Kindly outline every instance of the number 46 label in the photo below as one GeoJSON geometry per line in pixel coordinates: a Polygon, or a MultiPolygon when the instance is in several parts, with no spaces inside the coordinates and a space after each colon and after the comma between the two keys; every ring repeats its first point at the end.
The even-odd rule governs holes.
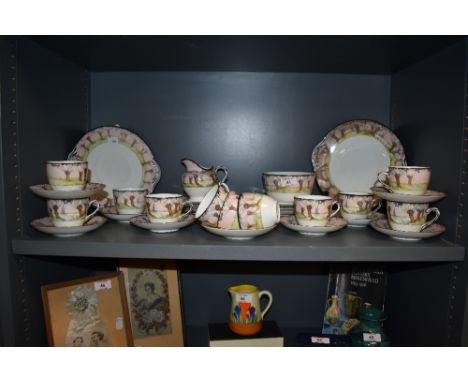
{"type": "Polygon", "coordinates": [[[103,290],[107,289],[111,289],[112,287],[112,281],[110,280],[107,280],[103,281],[96,281],[95,284],[95,291],[103,290]]]}
{"type": "Polygon", "coordinates": [[[381,334],[379,333],[363,333],[363,338],[364,342],[381,342],[381,334]]]}

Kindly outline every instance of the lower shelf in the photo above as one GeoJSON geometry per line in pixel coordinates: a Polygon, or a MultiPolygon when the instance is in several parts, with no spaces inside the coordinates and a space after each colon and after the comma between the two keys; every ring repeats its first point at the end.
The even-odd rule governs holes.
{"type": "MultiPolygon", "coordinates": [[[[303,342],[298,340],[298,336],[305,333],[309,334],[313,333],[313,335],[320,336],[321,330],[320,328],[300,327],[281,327],[280,329],[282,334],[284,338],[284,347],[294,347],[305,346],[303,342]]],[[[209,340],[208,327],[198,326],[187,326],[185,329],[185,346],[190,347],[209,347],[209,340]]]]}
{"type": "Polygon", "coordinates": [[[464,247],[451,243],[440,237],[414,242],[398,241],[376,232],[369,228],[348,228],[320,237],[312,237],[304,236],[280,226],[268,234],[246,241],[233,241],[207,233],[198,223],[196,223],[175,233],[157,234],[129,225],[109,221],[104,227],[79,237],[59,238],[37,232],[31,229],[12,241],[13,253],[23,255],[35,255],[116,258],[146,258],[204,260],[280,261],[356,262],[436,262],[463,261],[465,251],[464,247]]]}

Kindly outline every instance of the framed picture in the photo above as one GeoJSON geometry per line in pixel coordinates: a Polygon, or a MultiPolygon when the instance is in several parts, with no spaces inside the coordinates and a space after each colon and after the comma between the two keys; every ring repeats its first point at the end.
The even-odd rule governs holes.
{"type": "Polygon", "coordinates": [[[121,272],[90,277],[42,286],[41,288],[49,346],[133,346],[133,342],[125,292],[124,279],[121,272]]]}
{"type": "Polygon", "coordinates": [[[120,260],[120,269],[124,276],[133,338],[136,346],[184,346],[183,329],[180,304],[178,276],[175,261],[152,260],[120,260]]]}

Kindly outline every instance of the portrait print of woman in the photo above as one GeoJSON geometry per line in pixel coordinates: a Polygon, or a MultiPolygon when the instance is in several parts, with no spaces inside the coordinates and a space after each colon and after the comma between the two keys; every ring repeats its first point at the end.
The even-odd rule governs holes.
{"type": "Polygon", "coordinates": [[[171,332],[170,309],[166,273],[164,269],[142,269],[130,268],[128,273],[129,279],[130,299],[129,303],[131,316],[133,336],[136,339],[150,336],[170,334],[171,332]]]}
{"type": "Polygon", "coordinates": [[[177,267],[175,262],[171,260],[139,259],[122,259],[119,263],[119,269],[124,275],[132,333],[136,346],[184,346],[183,331],[177,267]]]}

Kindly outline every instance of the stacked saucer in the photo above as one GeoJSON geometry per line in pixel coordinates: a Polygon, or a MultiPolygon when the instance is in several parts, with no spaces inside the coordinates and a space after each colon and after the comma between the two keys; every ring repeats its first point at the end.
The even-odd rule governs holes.
{"type": "Polygon", "coordinates": [[[51,234],[58,237],[65,237],[78,236],[96,229],[100,227],[106,222],[106,218],[94,216],[99,209],[99,203],[95,200],[90,200],[91,197],[102,192],[105,185],[97,183],[88,183],[86,179],[87,177],[87,162],[83,161],[48,161],[46,167],[49,184],[43,184],[30,186],[30,190],[37,195],[46,199],[49,216],[44,218],[36,219],[31,222],[31,226],[37,230],[44,233],[51,234]],[[93,211],[88,214],[91,205],[95,207],[93,211]]]}
{"type": "Polygon", "coordinates": [[[171,233],[176,232],[180,229],[192,224],[195,220],[194,214],[188,214],[173,222],[153,222],[149,221],[147,215],[142,215],[134,217],[130,220],[132,224],[140,228],[148,230],[154,233],[171,233]]]}
{"type": "Polygon", "coordinates": [[[297,232],[303,235],[310,236],[324,236],[325,234],[341,230],[342,228],[346,227],[347,223],[345,219],[336,217],[331,218],[326,225],[322,226],[308,226],[300,225],[297,220],[295,216],[283,216],[280,221],[282,225],[289,229],[297,232]]]}
{"type": "Polygon", "coordinates": [[[415,241],[440,235],[446,230],[441,224],[434,224],[440,215],[439,208],[428,206],[446,196],[443,192],[428,190],[431,173],[430,167],[408,166],[390,166],[387,172],[379,174],[379,182],[383,187],[372,187],[373,193],[378,197],[386,200],[387,208],[387,217],[375,213],[370,224],[372,228],[395,239],[415,241]],[[432,220],[427,218],[434,213],[432,220]]]}

